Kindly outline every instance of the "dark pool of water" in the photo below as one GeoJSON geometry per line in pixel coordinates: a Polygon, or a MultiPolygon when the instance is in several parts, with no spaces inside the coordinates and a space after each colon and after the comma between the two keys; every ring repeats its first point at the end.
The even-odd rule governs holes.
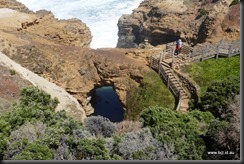
{"type": "Polygon", "coordinates": [[[108,118],[110,121],[114,122],[118,122],[123,121],[124,117],[124,110],[121,102],[117,94],[112,87],[102,87],[97,89],[96,89],[91,101],[92,105],[94,108],[95,109],[93,114],[91,115],[95,116],[99,116],[98,115],[108,118]]]}

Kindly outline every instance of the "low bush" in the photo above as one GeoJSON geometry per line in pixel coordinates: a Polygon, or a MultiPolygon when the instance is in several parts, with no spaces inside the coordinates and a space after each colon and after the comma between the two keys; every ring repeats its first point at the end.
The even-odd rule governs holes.
{"type": "Polygon", "coordinates": [[[87,131],[88,131],[93,135],[98,137],[102,136],[105,137],[111,137],[116,131],[117,133],[117,128],[116,124],[112,122],[107,118],[100,116],[93,116],[86,118],[84,122],[84,126],[87,131]]]}
{"type": "Polygon", "coordinates": [[[41,109],[50,109],[54,110],[59,102],[57,98],[51,99],[51,95],[47,94],[42,90],[39,89],[35,87],[30,87],[24,88],[21,92],[21,100],[20,98],[21,103],[20,104],[25,106],[29,106],[31,107],[35,106],[41,109]]]}
{"type": "Polygon", "coordinates": [[[51,96],[42,91],[37,88],[33,87],[29,87],[22,90],[19,104],[15,104],[11,112],[0,115],[0,159],[6,158],[9,159],[49,159],[52,157],[50,152],[54,150],[51,149],[57,149],[61,141],[62,136],[66,134],[73,135],[73,132],[83,127],[81,122],[76,121],[70,117],[66,115],[65,111],[55,112],[55,108],[58,102],[56,99],[51,99],[51,96]],[[43,145],[43,150],[38,146],[43,145]],[[38,153],[39,149],[44,152],[38,153]],[[36,149],[33,147],[36,145],[36,149]],[[31,152],[27,152],[30,150],[31,152]]]}
{"type": "Polygon", "coordinates": [[[233,0],[231,4],[228,6],[232,6],[237,4],[240,3],[240,0],[233,0]]]}
{"type": "Polygon", "coordinates": [[[239,96],[236,97],[237,100],[231,104],[229,104],[227,109],[228,113],[225,116],[223,120],[216,119],[212,121],[207,132],[205,137],[204,137],[206,144],[206,148],[205,157],[206,159],[217,160],[240,160],[240,105],[239,96]],[[209,155],[207,152],[209,151],[222,152],[227,154],[223,154],[209,155]]]}
{"type": "Polygon", "coordinates": [[[110,151],[111,155],[111,156],[115,155],[120,157],[125,160],[168,160],[177,159],[177,155],[173,155],[174,149],[172,145],[170,146],[166,144],[163,144],[158,141],[154,138],[153,137],[149,129],[145,128],[135,132],[126,133],[120,137],[117,136],[112,139],[107,140],[107,146],[110,151]]]}
{"type": "MultiPolygon", "coordinates": [[[[179,155],[179,159],[196,160],[201,160],[203,152],[204,152],[205,146],[204,142],[200,136],[203,134],[203,130],[201,130],[199,125],[202,123],[207,124],[204,119],[211,120],[211,115],[206,117],[207,116],[198,116],[202,114],[205,115],[204,112],[197,114],[197,118],[194,114],[186,114],[167,109],[160,107],[150,107],[141,113],[141,117],[144,127],[149,127],[152,133],[154,138],[155,138],[164,144],[165,143],[174,145],[175,149],[174,153],[179,155]],[[203,121],[199,121],[200,118],[203,121]]],[[[212,115],[212,119],[214,118],[212,115]]]]}
{"type": "Polygon", "coordinates": [[[83,139],[79,141],[75,155],[77,160],[108,160],[110,159],[110,155],[109,154],[108,149],[106,149],[105,144],[106,144],[105,140],[101,139],[83,139]]]}
{"type": "Polygon", "coordinates": [[[10,75],[15,75],[16,73],[16,71],[12,69],[10,71],[10,75]]]}
{"type": "Polygon", "coordinates": [[[54,152],[46,145],[44,145],[38,142],[34,142],[29,144],[28,145],[19,155],[14,158],[14,160],[52,160],[53,158],[54,152]]]}
{"type": "Polygon", "coordinates": [[[216,81],[211,84],[207,89],[207,90],[203,96],[201,97],[201,101],[200,105],[202,110],[206,111],[210,111],[215,117],[222,117],[220,116],[226,113],[226,111],[227,107],[230,101],[233,101],[236,95],[238,95],[240,92],[240,81],[239,77],[235,77],[229,77],[222,80],[216,81]]]}

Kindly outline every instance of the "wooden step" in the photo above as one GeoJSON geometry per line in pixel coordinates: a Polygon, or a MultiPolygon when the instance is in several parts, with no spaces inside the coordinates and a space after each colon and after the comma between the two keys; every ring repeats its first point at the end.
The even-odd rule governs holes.
{"type": "Polygon", "coordinates": [[[164,72],[169,73],[173,72],[167,67],[162,68],[164,69],[164,72]]]}
{"type": "Polygon", "coordinates": [[[180,98],[184,99],[188,99],[188,96],[184,95],[180,98]]]}
{"type": "Polygon", "coordinates": [[[178,83],[177,83],[173,85],[175,86],[174,87],[178,89],[176,90],[180,90],[178,91],[182,90],[182,86],[178,83]]]}
{"type": "Polygon", "coordinates": [[[167,73],[171,73],[173,72],[169,69],[165,69],[165,72],[167,73]]]}
{"type": "Polygon", "coordinates": [[[187,93],[185,92],[180,92],[182,97],[185,97],[183,96],[188,97],[187,93]]]}
{"type": "Polygon", "coordinates": [[[178,83],[174,83],[174,86],[180,88],[181,88],[181,85],[178,83]]]}
{"type": "Polygon", "coordinates": [[[170,68],[170,67],[169,63],[167,63],[163,61],[162,60],[161,64],[166,67],[169,68],[170,68]]]}
{"type": "Polygon", "coordinates": [[[175,78],[174,78],[170,80],[174,83],[178,82],[179,81],[175,78]]]}

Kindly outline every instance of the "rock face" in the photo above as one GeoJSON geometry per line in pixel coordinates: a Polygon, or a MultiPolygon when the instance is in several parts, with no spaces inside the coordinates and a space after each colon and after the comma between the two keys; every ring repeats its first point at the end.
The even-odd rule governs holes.
{"type": "Polygon", "coordinates": [[[119,37],[117,47],[131,48],[132,47],[139,47],[146,39],[151,45],[156,46],[165,43],[174,41],[178,38],[181,37],[183,41],[191,45],[194,45],[198,43],[209,42],[214,42],[224,38],[233,40],[236,39],[240,39],[240,3],[236,5],[230,6],[230,5],[233,0],[177,0],[144,0],[137,9],[135,9],[131,15],[122,15],[118,22],[118,26],[119,30],[118,35],[119,37]]]}
{"type": "Polygon", "coordinates": [[[15,32],[19,35],[32,35],[31,38],[41,38],[57,42],[64,45],[70,45],[77,46],[85,48],[89,47],[92,39],[91,33],[88,27],[82,21],[78,19],[58,20],[54,16],[51,12],[45,10],[41,10],[34,13],[30,11],[25,7],[21,4],[17,2],[12,0],[8,1],[4,0],[0,0],[1,20],[1,25],[0,29],[3,29],[7,31],[15,32]]]}
{"type": "Polygon", "coordinates": [[[89,29],[81,20],[73,18],[74,19],[62,20],[57,20],[52,13],[45,10],[40,10],[42,11],[37,11],[36,14],[37,18],[29,22],[22,22],[21,26],[23,27],[17,30],[19,30],[25,32],[32,33],[39,36],[47,38],[47,39],[55,41],[65,45],[70,45],[82,47],[89,47],[92,39],[90,30],[89,29]]]}
{"type": "Polygon", "coordinates": [[[21,3],[20,3],[15,0],[0,0],[0,8],[6,8],[13,9],[17,11],[28,13],[33,13],[33,12],[29,10],[26,6],[21,3]]]}
{"type": "Polygon", "coordinates": [[[18,74],[25,79],[26,79],[32,84],[43,90],[45,92],[51,95],[52,98],[56,98],[60,101],[55,109],[55,111],[59,111],[63,110],[67,112],[67,114],[80,121],[83,121],[86,117],[84,109],[81,106],[75,98],[68,93],[62,88],[56,85],[41,77],[29,70],[23,67],[19,64],[15,62],[8,57],[4,54],[0,52],[0,63],[8,67],[12,70],[16,71],[17,75],[18,74]]]}
{"type": "Polygon", "coordinates": [[[24,88],[31,85],[31,83],[27,81],[27,80],[23,78],[15,71],[8,68],[0,63],[0,113],[2,114],[11,110],[12,106],[12,104],[18,101],[20,97],[21,91],[24,88]]]}
{"type": "MultiPolygon", "coordinates": [[[[82,21],[77,19],[61,20],[56,19],[51,12],[42,10],[35,13],[31,12],[21,4],[15,1],[10,1],[0,0],[0,51],[2,52],[22,66],[43,77],[53,83],[53,86],[57,85],[63,87],[61,88],[66,89],[61,80],[65,78],[65,74],[72,75],[72,72],[79,72],[72,65],[73,61],[80,62],[74,58],[70,58],[73,59],[62,62],[66,59],[61,56],[67,53],[79,55],[82,50],[90,47],[90,43],[92,37],[89,29],[82,21]]],[[[75,105],[65,108],[68,114],[82,120],[87,116],[83,108],[77,106],[75,105]],[[73,109],[69,111],[68,109],[73,109]]],[[[61,99],[62,102],[68,103],[74,101],[68,97],[68,99],[61,99]]],[[[50,82],[50,86],[46,86],[47,92],[52,91],[52,87],[50,82]]],[[[71,76],[67,76],[68,79],[71,76]]]]}
{"type": "Polygon", "coordinates": [[[3,7],[5,8],[0,8],[0,51],[16,62],[40,76],[53,83],[61,87],[70,94],[74,96],[82,106],[86,115],[90,115],[94,110],[89,102],[89,98],[97,87],[109,85],[114,87],[119,96],[122,103],[126,106],[126,94],[129,89],[129,84],[131,81],[139,85],[143,77],[143,71],[153,71],[145,65],[146,62],[142,55],[139,60],[134,58],[133,54],[138,57],[140,55],[132,50],[120,49],[100,49],[94,50],[89,47],[91,37],[89,29],[79,19],[63,20],[56,20],[51,12],[43,10],[33,13],[22,12],[3,7]]]}
{"type": "Polygon", "coordinates": [[[237,4],[229,8],[230,1],[201,1],[179,0],[175,1],[167,0],[145,0],[138,9],[134,10],[133,15],[125,15],[120,18],[119,23],[119,38],[118,47],[142,47],[145,49],[122,49],[118,48],[112,49],[98,49],[94,50],[90,48],[90,44],[92,37],[89,28],[82,21],[77,19],[63,20],[56,19],[52,13],[45,10],[41,10],[35,13],[30,11],[20,4],[13,0],[0,0],[0,51],[19,64],[51,82],[61,87],[70,94],[74,96],[83,107],[86,115],[90,115],[94,110],[89,101],[95,89],[102,86],[113,86],[124,106],[126,105],[126,93],[130,88],[130,83],[140,85],[145,71],[152,71],[148,66],[148,57],[153,54],[159,54],[165,47],[161,43],[172,41],[180,36],[186,41],[193,43],[218,40],[224,35],[228,38],[239,38],[240,30],[238,19],[240,15],[237,4]],[[199,16],[199,10],[204,7],[209,12],[199,16]],[[143,42],[148,39],[148,44],[143,42]]]}

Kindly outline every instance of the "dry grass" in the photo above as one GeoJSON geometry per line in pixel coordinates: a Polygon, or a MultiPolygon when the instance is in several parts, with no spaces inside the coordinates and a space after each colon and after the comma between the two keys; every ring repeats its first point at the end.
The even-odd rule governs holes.
{"type": "Polygon", "coordinates": [[[142,123],[138,121],[134,122],[135,121],[126,121],[128,120],[118,123],[117,124],[118,131],[117,134],[125,134],[125,133],[137,131],[142,129],[142,123]]]}

